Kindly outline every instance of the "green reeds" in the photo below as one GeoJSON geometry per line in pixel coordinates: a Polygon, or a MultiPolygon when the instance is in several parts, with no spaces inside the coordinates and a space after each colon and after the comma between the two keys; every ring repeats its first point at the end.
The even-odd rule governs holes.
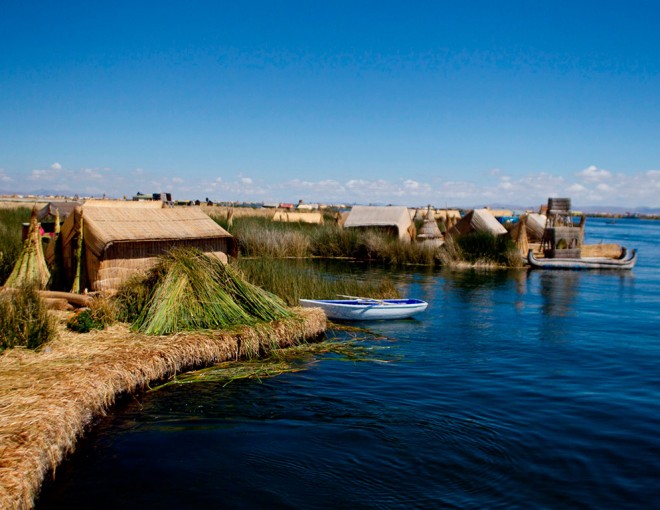
{"type": "Polygon", "coordinates": [[[313,269],[309,262],[290,259],[281,260],[264,258],[252,259],[241,258],[236,263],[249,281],[281,297],[291,306],[297,306],[300,298],[317,299],[336,299],[338,295],[347,295],[368,296],[374,298],[394,298],[399,297],[399,293],[391,280],[385,278],[372,281],[349,275],[341,277],[313,269]]]}
{"type": "Polygon", "coordinates": [[[223,329],[238,325],[247,325],[290,317],[291,313],[279,298],[245,281],[237,271],[213,257],[192,249],[177,249],[168,253],[147,276],[143,284],[152,289],[147,302],[134,322],[134,328],[142,332],[153,335],[171,334],[176,332],[211,329],[223,329]]]}

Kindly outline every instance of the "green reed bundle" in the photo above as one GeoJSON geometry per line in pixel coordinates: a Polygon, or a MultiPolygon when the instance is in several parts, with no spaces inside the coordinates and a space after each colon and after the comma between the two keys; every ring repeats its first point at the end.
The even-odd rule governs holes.
{"type": "Polygon", "coordinates": [[[48,282],[50,275],[44,256],[41,239],[40,227],[37,218],[37,209],[35,205],[32,211],[28,233],[23,245],[21,252],[15,264],[12,272],[5,283],[6,287],[17,287],[23,284],[35,284],[40,288],[45,288],[48,282]]]}
{"type": "Polygon", "coordinates": [[[221,329],[241,324],[252,324],[262,321],[269,321],[292,315],[278,298],[242,280],[238,274],[228,269],[220,261],[197,250],[191,249],[178,249],[168,253],[152,271],[146,283],[154,286],[147,304],[134,324],[135,328],[144,333],[158,335],[175,333],[173,332],[207,329],[221,329]]]}

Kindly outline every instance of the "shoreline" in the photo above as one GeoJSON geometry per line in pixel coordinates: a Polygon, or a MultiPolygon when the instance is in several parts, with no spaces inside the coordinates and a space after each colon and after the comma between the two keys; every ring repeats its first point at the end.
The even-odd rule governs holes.
{"type": "Polygon", "coordinates": [[[73,452],[77,441],[97,416],[105,414],[120,395],[138,392],[148,388],[150,383],[163,380],[180,372],[210,365],[214,363],[253,356],[257,353],[296,345],[316,337],[326,330],[326,317],[320,309],[297,309],[297,317],[251,327],[242,327],[227,331],[191,332],[165,336],[149,336],[129,331],[127,324],[118,324],[101,331],[79,334],[66,330],[63,315],[58,315],[58,338],[38,351],[15,348],[0,354],[0,509],[33,509],[44,480],[49,474],[54,477],[58,466],[65,457],[73,452]]]}

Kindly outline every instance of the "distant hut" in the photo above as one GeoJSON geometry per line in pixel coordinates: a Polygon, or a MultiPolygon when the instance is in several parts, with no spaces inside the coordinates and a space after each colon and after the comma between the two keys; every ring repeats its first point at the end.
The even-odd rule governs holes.
{"type": "Polygon", "coordinates": [[[351,210],[344,224],[344,228],[375,229],[389,233],[397,237],[403,241],[410,241],[415,237],[410,235],[414,230],[412,220],[407,208],[402,206],[354,206],[351,210]]]}
{"type": "Polygon", "coordinates": [[[502,235],[508,233],[505,228],[493,215],[489,209],[475,209],[470,211],[454,225],[450,231],[450,235],[456,235],[461,236],[473,232],[487,232],[496,235],[502,235]]]}
{"type": "Polygon", "coordinates": [[[59,211],[59,215],[60,221],[64,221],[69,214],[78,206],[82,203],[75,201],[69,201],[67,202],[63,201],[57,202],[49,202],[37,212],[37,221],[43,225],[46,223],[54,223],[56,212],[59,211]]]}
{"type": "MultiPolygon", "coordinates": [[[[128,278],[138,272],[146,270],[156,262],[158,256],[175,247],[194,247],[217,256],[226,262],[228,255],[235,255],[236,249],[235,239],[199,208],[163,208],[161,202],[153,202],[161,207],[107,207],[83,205],[75,210],[62,225],[58,246],[61,251],[62,270],[66,285],[72,285],[78,272],[80,281],[79,290],[85,288],[96,290],[116,289],[128,278]],[[82,256],[76,256],[82,233],[82,256]]],[[[50,244],[46,256],[50,263],[55,260],[55,243],[50,244]]],[[[138,204],[141,202],[127,202],[131,204],[138,204]]]]}
{"type": "Polygon", "coordinates": [[[273,221],[284,222],[298,223],[319,224],[323,224],[323,217],[321,212],[312,212],[276,211],[272,218],[273,221]]]}

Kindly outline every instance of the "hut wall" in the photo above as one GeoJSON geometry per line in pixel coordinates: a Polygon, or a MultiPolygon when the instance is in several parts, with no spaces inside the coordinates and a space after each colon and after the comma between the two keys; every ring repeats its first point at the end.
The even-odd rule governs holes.
{"type": "Polygon", "coordinates": [[[91,252],[87,252],[87,274],[89,286],[93,291],[117,289],[122,283],[135,274],[149,270],[157,261],[159,256],[171,249],[179,247],[194,247],[210,255],[214,255],[224,262],[227,262],[227,254],[233,244],[233,238],[216,238],[214,239],[184,240],[164,241],[152,241],[136,243],[117,243],[110,246],[106,251],[102,260],[95,257],[91,252]]]}

